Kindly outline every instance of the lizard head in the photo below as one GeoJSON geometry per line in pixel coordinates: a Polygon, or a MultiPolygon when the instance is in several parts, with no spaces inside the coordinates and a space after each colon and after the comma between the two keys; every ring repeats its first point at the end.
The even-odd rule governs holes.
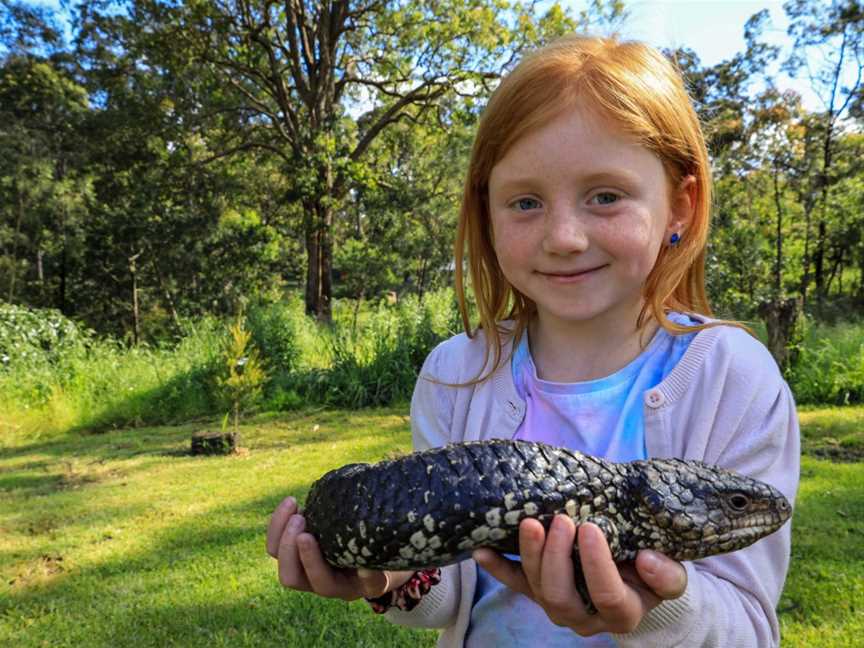
{"type": "Polygon", "coordinates": [[[792,516],[790,503],[779,490],[759,480],[700,462],[675,459],[655,460],[631,462],[630,488],[633,498],[640,503],[633,510],[631,521],[635,548],[652,548],[678,560],[690,560],[744,548],[779,529],[792,516]]]}

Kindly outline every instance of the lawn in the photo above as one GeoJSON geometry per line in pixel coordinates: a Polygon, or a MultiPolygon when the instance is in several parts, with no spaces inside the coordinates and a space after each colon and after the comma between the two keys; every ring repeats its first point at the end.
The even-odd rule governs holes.
{"type": "MultiPolygon", "coordinates": [[[[0,646],[434,646],[435,632],[400,629],[371,614],[361,602],[345,603],[282,590],[275,577],[275,563],[264,553],[264,532],[270,512],[285,495],[304,497],[312,481],[326,470],[353,461],[373,461],[411,447],[406,410],[402,407],[355,412],[324,410],[259,418],[242,429],[244,453],[224,458],[196,458],[185,454],[189,436],[199,426],[126,429],[95,435],[72,435],[1,447],[0,462],[0,646]]],[[[802,485],[794,518],[793,566],[780,606],[785,646],[860,646],[864,623],[864,407],[802,410],[805,451],[802,485]]]]}

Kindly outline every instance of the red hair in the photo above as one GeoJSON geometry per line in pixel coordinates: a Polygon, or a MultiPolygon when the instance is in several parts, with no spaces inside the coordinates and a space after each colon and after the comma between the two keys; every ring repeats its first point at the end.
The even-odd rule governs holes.
{"type": "Polygon", "coordinates": [[[497,326],[502,319],[515,319],[514,339],[519,340],[536,308],[532,301],[513,287],[503,275],[494,250],[488,201],[489,179],[492,170],[518,139],[578,105],[589,106],[640,144],[655,153],[662,162],[671,188],[678,187],[685,177],[694,177],[693,217],[681,242],[673,247],[663,246],[643,288],[644,305],[635,326],[641,329],[652,315],[663,328],[674,334],[697,331],[711,324],[685,327],[668,320],[667,314],[670,310],[711,314],[705,288],[704,269],[711,200],[711,169],[702,130],[677,67],[654,48],[638,42],[620,42],[616,39],[568,35],[526,56],[512,72],[504,78],[491,97],[481,117],[468,168],[455,245],[456,291],[464,328],[471,338],[477,331],[470,326],[465,290],[464,259],[467,251],[467,264],[479,314],[479,327],[486,332],[487,354],[493,352],[493,370],[501,363],[501,336],[506,332],[497,326]]]}

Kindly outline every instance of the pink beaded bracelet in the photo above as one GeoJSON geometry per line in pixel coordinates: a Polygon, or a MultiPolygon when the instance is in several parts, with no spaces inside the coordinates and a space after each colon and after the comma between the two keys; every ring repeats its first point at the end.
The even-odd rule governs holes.
{"type": "Polygon", "coordinates": [[[441,579],[441,572],[439,568],[430,568],[416,571],[406,582],[397,588],[378,597],[365,599],[376,614],[382,614],[392,607],[405,611],[410,611],[416,607],[424,595],[428,593],[431,587],[439,583],[441,579]]]}

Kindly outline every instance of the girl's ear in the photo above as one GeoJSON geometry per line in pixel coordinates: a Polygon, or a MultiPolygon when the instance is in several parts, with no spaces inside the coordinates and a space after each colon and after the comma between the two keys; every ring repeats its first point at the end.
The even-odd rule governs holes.
{"type": "Polygon", "coordinates": [[[692,175],[687,175],[682,179],[673,195],[673,199],[670,206],[670,217],[667,228],[669,233],[677,233],[682,237],[687,230],[693,219],[695,212],[698,191],[696,178],[692,175]]]}

